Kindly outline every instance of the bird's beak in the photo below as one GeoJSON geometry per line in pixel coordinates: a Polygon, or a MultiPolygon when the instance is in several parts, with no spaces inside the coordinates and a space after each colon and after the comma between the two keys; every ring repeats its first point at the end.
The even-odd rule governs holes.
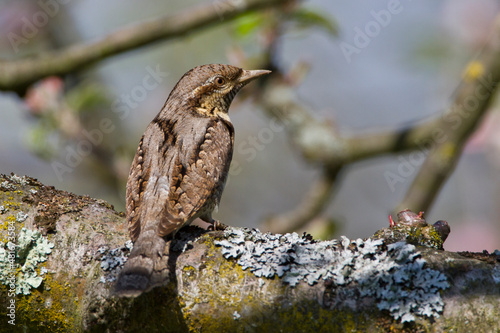
{"type": "Polygon", "coordinates": [[[239,77],[238,82],[239,83],[246,84],[254,79],[270,73],[272,72],[268,70],[243,70],[243,74],[239,77]]]}

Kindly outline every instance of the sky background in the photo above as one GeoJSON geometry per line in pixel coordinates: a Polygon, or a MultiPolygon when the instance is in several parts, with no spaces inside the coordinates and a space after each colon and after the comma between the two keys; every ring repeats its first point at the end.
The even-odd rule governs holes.
{"type": "MultiPolygon", "coordinates": [[[[319,10],[335,19],[340,29],[339,36],[335,38],[319,29],[292,30],[284,35],[279,45],[279,64],[287,71],[301,62],[307,62],[311,69],[296,91],[297,97],[310,107],[315,117],[332,123],[347,136],[388,130],[437,117],[448,107],[460,82],[463,70],[487,39],[493,20],[500,10],[499,2],[493,0],[465,1],[343,1],[311,0],[303,2],[305,7],[319,10]],[[357,33],[378,25],[379,29],[358,52],[347,58],[341,45],[356,45],[357,33]],[[382,25],[376,22],[377,13],[390,8],[398,8],[382,25]]],[[[243,149],[251,137],[270,127],[270,121],[252,102],[233,103],[230,113],[236,132],[234,159],[241,167],[230,176],[216,217],[224,223],[236,226],[258,227],[264,217],[294,208],[318,173],[316,167],[306,163],[289,144],[284,132],[274,132],[272,137],[251,160],[243,149]]],[[[121,139],[134,151],[144,130],[160,109],[173,86],[184,72],[197,65],[208,63],[231,63],[231,46],[238,45],[250,56],[258,54],[253,38],[237,39],[226,24],[181,38],[159,43],[105,60],[83,75],[105,86],[114,102],[124,94],[130,94],[148,73],[148,69],[157,68],[168,74],[118,125],[124,129],[121,139]]],[[[457,168],[426,217],[429,222],[446,219],[452,228],[445,246],[446,250],[491,251],[500,248],[499,196],[500,192],[500,139],[497,133],[500,123],[496,104],[466,149],[457,168]]],[[[408,159],[408,154],[383,156],[350,165],[343,173],[335,197],[325,214],[339,223],[339,233],[350,238],[367,237],[388,224],[387,215],[403,198],[417,170],[392,189],[384,175],[387,171],[397,173],[403,159],[408,159]]],[[[31,116],[22,100],[12,93],[0,92],[0,173],[26,174],[58,188],[107,200],[119,210],[124,208],[124,192],[117,194],[103,186],[84,162],[60,180],[50,163],[31,153],[27,138],[37,120],[31,116]]],[[[206,1],[153,1],[109,0],[105,2],[94,0],[72,0],[61,6],[50,23],[61,28],[51,32],[67,44],[98,39],[119,28],[163,15],[173,15],[183,9],[206,1]]],[[[35,1],[0,1],[0,56],[6,58],[16,57],[6,35],[22,26],[22,17],[29,18],[40,9],[35,1]]],[[[40,28],[40,33],[19,49],[43,48],[44,31],[40,28]]]]}

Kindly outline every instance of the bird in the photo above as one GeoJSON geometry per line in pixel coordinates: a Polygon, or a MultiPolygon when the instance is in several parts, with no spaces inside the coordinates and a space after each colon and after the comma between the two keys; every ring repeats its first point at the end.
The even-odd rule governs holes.
{"type": "Polygon", "coordinates": [[[212,211],[218,206],[224,188],[233,154],[234,129],[228,114],[228,110],[233,99],[240,89],[254,79],[269,74],[270,70],[245,70],[235,66],[219,64],[208,64],[195,67],[184,74],[171,91],[163,107],[146,129],[141,139],[132,163],[126,187],[126,213],[129,233],[134,245],[129,257],[118,277],[114,290],[114,295],[122,297],[136,297],[164,283],[166,266],[160,264],[167,240],[172,239],[177,231],[199,218],[216,228],[221,224],[212,218],[212,211]]]}

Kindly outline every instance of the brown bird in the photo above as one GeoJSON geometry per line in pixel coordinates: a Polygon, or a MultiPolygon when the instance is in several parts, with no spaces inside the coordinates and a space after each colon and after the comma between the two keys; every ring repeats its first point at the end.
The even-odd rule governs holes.
{"type": "Polygon", "coordinates": [[[134,297],[159,285],[165,280],[166,268],[159,264],[163,255],[167,237],[172,238],[178,230],[199,218],[216,226],[218,222],[211,217],[212,212],[219,203],[226,180],[233,153],[234,129],[228,115],[228,109],[235,95],[245,84],[258,77],[271,73],[267,70],[245,70],[230,65],[211,64],[196,67],[184,74],[171,92],[163,108],[149,125],[141,139],[132,164],[127,184],[126,209],[129,230],[134,246],[129,258],[118,278],[114,291],[117,296],[134,297]]]}

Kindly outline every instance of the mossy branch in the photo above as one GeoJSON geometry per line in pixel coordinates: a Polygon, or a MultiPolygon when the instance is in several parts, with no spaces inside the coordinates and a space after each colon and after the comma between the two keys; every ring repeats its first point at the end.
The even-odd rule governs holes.
{"type": "MultiPolygon", "coordinates": [[[[141,331],[186,332],[190,331],[219,332],[257,331],[262,332],[291,331],[314,332],[323,330],[337,332],[351,330],[376,332],[397,331],[499,331],[500,301],[500,271],[499,256],[480,253],[459,254],[426,247],[417,248],[426,262],[425,268],[437,273],[450,288],[435,295],[444,300],[444,313],[431,320],[424,316],[404,324],[390,316],[388,310],[381,311],[376,292],[385,288],[383,283],[370,286],[372,294],[366,295],[367,289],[361,289],[364,280],[340,286],[335,277],[324,280],[320,276],[314,281],[314,272],[306,272],[308,281],[315,282],[311,285],[302,280],[296,280],[299,273],[292,272],[304,257],[297,257],[294,268],[281,278],[258,277],[250,269],[243,270],[236,260],[227,255],[238,247],[266,245],[276,249],[268,254],[277,257],[281,246],[286,245],[283,238],[276,235],[232,229],[235,234],[209,233],[194,227],[184,230],[180,239],[170,243],[166,249],[165,264],[169,267],[170,275],[164,286],[133,299],[118,299],[110,296],[112,265],[119,265],[121,254],[127,252],[125,245],[128,238],[124,216],[102,201],[76,195],[45,186],[32,178],[0,175],[0,207],[1,239],[5,242],[9,225],[14,225],[17,233],[21,227],[48,233],[44,236],[54,245],[51,255],[36,269],[43,278],[42,284],[26,295],[9,295],[9,286],[1,284],[0,330],[38,332],[124,332],[141,331]],[[10,299],[15,303],[15,326],[8,323],[10,299]],[[242,242],[238,239],[242,235],[260,237],[260,240],[242,242]],[[266,243],[261,240],[267,238],[281,240],[277,243],[266,243]],[[348,294],[358,296],[346,298],[348,294]]],[[[390,252],[392,240],[402,229],[385,229],[378,234],[388,246],[373,247],[376,241],[350,242],[345,238],[338,242],[315,242],[299,236],[286,236],[308,247],[323,246],[322,254],[356,254],[354,247],[366,254],[357,259],[375,263],[372,272],[381,279],[392,279],[393,272],[389,275],[380,275],[386,268],[382,259],[378,264],[372,257],[385,258],[384,250],[390,252]]],[[[347,279],[368,268],[364,267],[352,267],[341,275],[347,279]]],[[[404,298],[394,300],[403,306],[412,299],[404,298]]],[[[300,255],[296,247],[286,253],[300,255]]],[[[336,269],[334,265],[323,267],[331,272],[336,269]]],[[[262,277],[270,273],[262,270],[262,277]]]]}

